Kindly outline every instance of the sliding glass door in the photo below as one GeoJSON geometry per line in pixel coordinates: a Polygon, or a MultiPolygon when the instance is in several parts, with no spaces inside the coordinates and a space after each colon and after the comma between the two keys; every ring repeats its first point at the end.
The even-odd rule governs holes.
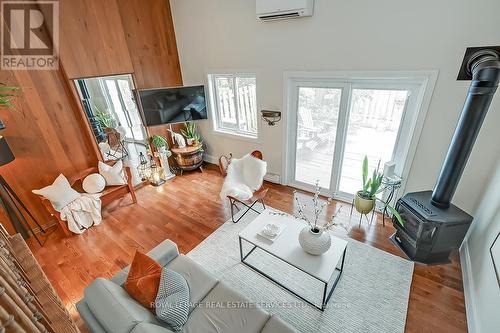
{"type": "MultiPolygon", "coordinates": [[[[391,161],[404,164],[412,132],[405,132],[401,129],[414,127],[411,123],[417,118],[412,114],[408,115],[408,109],[416,107],[411,98],[412,94],[418,91],[419,86],[413,82],[356,81],[324,80],[296,80],[289,82],[288,111],[291,118],[288,123],[287,140],[288,145],[286,167],[287,183],[298,188],[313,190],[317,181],[324,194],[333,195],[341,199],[350,200],[362,186],[361,167],[364,156],[368,156],[370,172],[379,165],[381,173],[385,163],[391,161]]],[[[402,165],[396,169],[401,171],[402,165]]]]}

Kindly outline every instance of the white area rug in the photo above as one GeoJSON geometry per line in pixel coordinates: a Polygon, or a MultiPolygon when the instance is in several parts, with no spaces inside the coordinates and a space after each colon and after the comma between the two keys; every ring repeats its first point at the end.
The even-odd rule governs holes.
{"type": "MultiPolygon", "coordinates": [[[[238,237],[238,233],[258,215],[250,211],[237,225],[229,221],[224,224],[187,255],[223,281],[234,287],[252,301],[263,307],[269,312],[277,315],[302,332],[404,332],[413,267],[413,263],[342,235],[334,234],[349,241],[343,272],[324,313],[304,302],[287,291],[240,262],[238,237]]],[[[303,273],[292,269],[266,254],[261,252],[252,254],[247,260],[254,257],[259,267],[292,289],[297,290],[300,295],[305,295],[313,301],[321,301],[322,286],[303,273]]]]}

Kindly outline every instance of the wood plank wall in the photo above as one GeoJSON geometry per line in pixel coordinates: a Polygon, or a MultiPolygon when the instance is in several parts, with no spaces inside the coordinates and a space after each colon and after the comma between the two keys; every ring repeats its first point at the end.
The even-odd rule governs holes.
{"type": "MultiPolygon", "coordinates": [[[[39,221],[45,224],[51,223],[51,219],[31,190],[51,183],[60,172],[69,175],[96,163],[98,158],[79,103],[74,96],[73,78],[128,73],[133,73],[138,88],[182,85],[182,81],[172,20],[168,0],[60,0],[60,69],[56,71],[0,71],[0,81],[20,86],[22,91],[17,102],[17,110],[0,110],[0,117],[8,127],[0,133],[6,137],[16,157],[16,161],[0,168],[1,173],[39,221]]],[[[9,230],[13,230],[4,213],[0,211],[0,220],[9,230]]],[[[165,128],[155,128],[154,133],[165,133],[165,128]]]]}

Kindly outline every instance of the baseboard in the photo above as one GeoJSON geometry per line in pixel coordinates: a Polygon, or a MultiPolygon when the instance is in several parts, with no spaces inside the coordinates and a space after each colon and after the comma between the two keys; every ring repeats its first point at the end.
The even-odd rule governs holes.
{"type": "Polygon", "coordinates": [[[205,161],[211,164],[216,164],[216,166],[219,162],[218,163],[218,158],[216,158],[213,156],[212,155],[204,154],[203,157],[204,161],[205,161]]]}
{"type": "Polygon", "coordinates": [[[464,294],[464,299],[466,310],[466,314],[468,329],[469,333],[479,333],[480,329],[479,324],[477,320],[477,310],[475,306],[475,299],[476,299],[473,287],[473,276],[470,257],[467,239],[465,239],[461,246],[459,251],[463,282],[464,294]]]}

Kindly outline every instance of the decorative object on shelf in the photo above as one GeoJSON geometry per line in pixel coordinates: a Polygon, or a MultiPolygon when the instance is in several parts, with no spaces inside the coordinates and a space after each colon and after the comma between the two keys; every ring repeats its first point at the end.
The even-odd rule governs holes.
{"type": "MultiPolygon", "coordinates": [[[[322,224],[319,222],[319,218],[326,206],[330,205],[333,200],[332,198],[328,198],[326,202],[322,204],[319,203],[320,188],[318,179],[315,185],[315,192],[312,200],[313,204],[314,217],[311,221],[305,213],[307,206],[306,204],[301,204],[296,195],[297,191],[294,192],[298,213],[291,216],[299,220],[305,221],[307,224],[299,234],[299,243],[304,251],[312,255],[321,255],[328,251],[331,245],[331,238],[328,231],[333,229],[335,227],[340,227],[346,230],[345,226],[336,222],[335,219],[342,209],[341,205],[327,222],[322,224]]],[[[271,212],[272,215],[289,215],[281,212],[271,212]]]]}
{"type": "Polygon", "coordinates": [[[186,141],[182,135],[173,131],[170,129],[167,130],[170,132],[171,132],[172,138],[173,141],[177,144],[177,148],[182,148],[186,147],[186,141]]]}
{"type": "Polygon", "coordinates": [[[262,119],[266,121],[269,126],[273,126],[278,122],[281,120],[281,112],[279,111],[261,110],[261,115],[262,119]]]}
{"type": "Polygon", "coordinates": [[[189,146],[181,148],[172,148],[171,150],[177,163],[177,164],[181,171],[181,176],[184,171],[189,171],[197,169],[200,169],[200,171],[203,171],[202,167],[203,159],[203,153],[204,151],[201,143],[197,145],[189,146]]]}
{"type": "Polygon", "coordinates": [[[181,129],[182,136],[183,134],[185,138],[186,138],[188,146],[202,144],[202,141],[200,136],[196,131],[196,126],[194,122],[187,122],[185,125],[185,129],[181,129]]]}
{"type": "Polygon", "coordinates": [[[497,280],[499,286],[500,288],[500,239],[499,241],[500,235],[500,231],[495,238],[490,248],[490,253],[493,264],[493,268],[494,268],[497,280]]]}
{"type": "Polygon", "coordinates": [[[144,181],[149,180],[149,179],[151,175],[151,171],[149,167],[149,163],[148,163],[146,158],[143,153],[144,152],[140,152],[139,157],[139,164],[137,168],[139,176],[143,182],[144,181]]]}
{"type": "MultiPolygon", "coordinates": [[[[28,229],[40,245],[40,246],[44,246],[33,229],[26,219],[25,215],[21,211],[22,208],[24,211],[36,225],[41,232],[45,234],[45,231],[17,195],[4,178],[0,174],[0,202],[3,206],[12,223],[12,224],[16,231],[20,233],[25,239],[29,237],[28,229]]],[[[15,157],[6,140],[3,136],[0,136],[0,166],[6,165],[15,160],[15,157]]]]}
{"type": "Polygon", "coordinates": [[[163,169],[155,163],[153,157],[151,157],[150,170],[150,176],[149,180],[152,186],[159,186],[165,183],[165,179],[163,177],[163,169]]]}
{"type": "Polygon", "coordinates": [[[172,156],[172,152],[167,148],[168,144],[166,139],[162,136],[158,135],[153,135],[151,138],[151,142],[155,148],[156,152],[154,155],[160,160],[160,164],[163,169],[163,179],[166,180],[171,179],[176,176],[171,172],[168,160],[169,157],[172,156]]]}

